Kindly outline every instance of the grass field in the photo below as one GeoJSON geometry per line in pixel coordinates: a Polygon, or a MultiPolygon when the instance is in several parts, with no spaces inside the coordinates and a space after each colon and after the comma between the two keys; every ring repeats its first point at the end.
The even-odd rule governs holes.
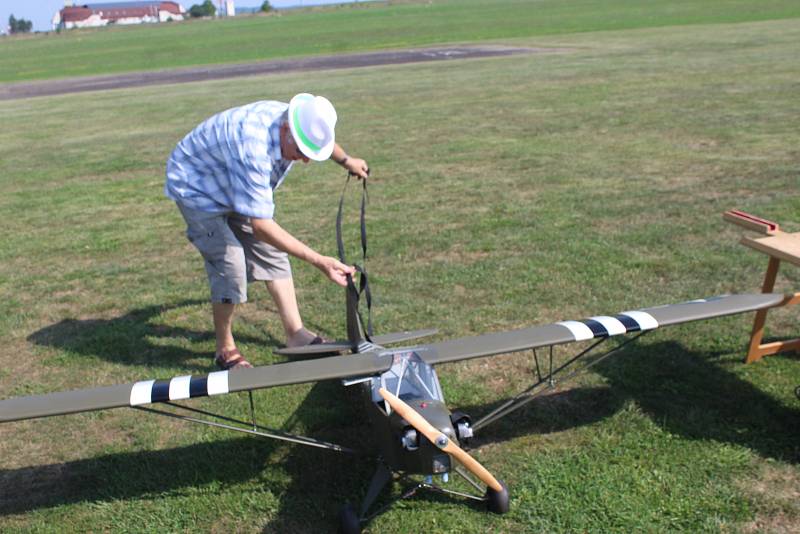
{"type": "MultiPolygon", "coordinates": [[[[758,292],[767,260],[737,243],[741,232],[721,221],[721,212],[734,206],[781,222],[788,231],[800,231],[798,96],[800,33],[799,19],[738,22],[729,10],[700,24],[649,27],[644,16],[613,31],[590,31],[561,19],[537,36],[492,34],[497,43],[565,48],[562,53],[264,77],[0,102],[0,153],[0,212],[5,222],[0,254],[0,398],[210,371],[213,346],[202,264],[184,237],[180,214],[162,195],[164,161],[176,142],[199,121],[223,108],[267,97],[283,98],[305,89],[330,97],[339,112],[338,138],[350,153],[367,158],[373,170],[369,204],[370,268],[378,332],[438,326],[443,339],[735,292],[758,292]]],[[[556,390],[478,436],[473,454],[512,488],[512,512],[498,517],[463,502],[430,496],[414,497],[374,520],[370,532],[796,532],[800,527],[800,403],[792,391],[800,382],[798,355],[777,355],[751,365],[741,364],[752,317],[740,316],[658,330],[587,375],[556,390]]],[[[125,409],[0,425],[0,531],[168,531],[321,532],[333,530],[341,502],[363,496],[372,467],[332,453],[229,435],[125,409]]],[[[257,392],[260,424],[352,445],[368,430],[350,392],[335,382],[257,392]]],[[[295,168],[278,195],[278,221],[320,251],[335,253],[333,225],[343,175],[332,163],[295,168]]],[[[442,366],[438,369],[449,405],[479,416],[530,383],[530,357],[520,354],[442,366]]],[[[282,343],[276,312],[263,287],[251,287],[251,302],[241,308],[235,332],[244,355],[261,366],[284,360],[271,351],[282,343]]],[[[342,293],[307,265],[293,264],[307,326],[330,336],[342,336],[342,293]]],[[[798,335],[796,308],[771,313],[767,336],[779,339],[798,335]]],[[[194,403],[242,418],[250,412],[246,397],[234,395],[194,403]]],[[[349,255],[357,256],[357,193],[349,195],[349,255]]],[[[786,265],[779,276],[778,291],[797,291],[800,271],[786,265]]],[[[761,5],[790,5],[737,2],[754,19],[761,5]]],[[[382,6],[345,13],[392,12],[382,6]]]]}
{"type": "Polygon", "coordinates": [[[147,26],[64,31],[60,33],[0,39],[0,82],[161,69],[174,67],[252,61],[287,57],[450,43],[533,37],[565,33],[796,18],[800,15],[800,6],[795,0],[719,0],[709,1],[683,0],[573,0],[566,2],[559,0],[440,0],[427,2],[395,0],[312,9],[284,11],[268,16],[239,17],[223,20],[204,20],[147,26]]]}

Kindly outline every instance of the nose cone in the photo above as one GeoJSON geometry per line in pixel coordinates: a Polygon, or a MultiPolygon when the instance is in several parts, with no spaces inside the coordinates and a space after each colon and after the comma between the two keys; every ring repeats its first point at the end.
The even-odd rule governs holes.
{"type": "Polygon", "coordinates": [[[454,439],[456,435],[450,417],[451,413],[441,401],[426,399],[420,399],[408,403],[412,408],[449,439],[454,439]]]}

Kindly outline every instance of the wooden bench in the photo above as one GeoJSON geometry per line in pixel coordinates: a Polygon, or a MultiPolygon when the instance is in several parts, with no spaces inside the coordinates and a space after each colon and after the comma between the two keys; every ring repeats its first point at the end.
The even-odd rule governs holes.
{"type": "MultiPolygon", "coordinates": [[[[744,245],[766,254],[770,258],[762,287],[763,294],[772,292],[781,261],[786,261],[800,267],[800,232],[790,233],[781,231],[778,224],[737,210],[731,210],[724,213],[723,218],[727,221],[762,234],[762,237],[743,236],[740,242],[744,245]]],[[[759,360],[764,356],[792,350],[800,350],[800,338],[762,344],[763,333],[768,309],[757,311],[755,318],[746,360],[747,363],[759,360]]],[[[797,305],[800,301],[800,292],[787,295],[779,306],[797,305]]]]}

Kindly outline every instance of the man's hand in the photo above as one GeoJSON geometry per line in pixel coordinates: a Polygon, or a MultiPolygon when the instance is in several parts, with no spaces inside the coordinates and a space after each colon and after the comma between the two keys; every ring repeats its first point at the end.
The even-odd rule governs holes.
{"type": "Polygon", "coordinates": [[[347,159],[343,165],[348,171],[350,173],[356,176],[360,179],[363,178],[367,178],[369,173],[369,168],[366,161],[359,158],[347,157],[347,159]]]}
{"type": "Polygon", "coordinates": [[[339,285],[345,287],[347,284],[346,275],[355,273],[355,268],[342,263],[335,258],[328,256],[322,256],[315,264],[330,280],[339,285]]]}
{"type": "Polygon", "coordinates": [[[250,218],[255,237],[293,256],[310,263],[318,268],[332,281],[341,286],[346,286],[346,275],[355,273],[355,268],[344,264],[332,257],[321,255],[313,250],[284,230],[273,219],[262,219],[250,218]]]}
{"type": "Polygon", "coordinates": [[[331,156],[331,160],[342,166],[344,168],[352,175],[356,176],[360,179],[364,179],[368,177],[369,173],[369,168],[367,162],[362,159],[354,157],[350,157],[338,143],[335,143],[331,156]]]}

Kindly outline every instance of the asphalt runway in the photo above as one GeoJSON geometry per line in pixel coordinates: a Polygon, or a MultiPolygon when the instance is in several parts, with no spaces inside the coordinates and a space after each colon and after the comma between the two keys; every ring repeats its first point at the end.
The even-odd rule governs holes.
{"type": "Polygon", "coordinates": [[[29,82],[19,82],[0,84],[0,100],[7,100],[72,93],[166,84],[184,83],[238,77],[305,71],[365,67],[383,65],[493,57],[537,53],[559,53],[567,50],[556,48],[530,48],[490,45],[486,46],[458,46],[395,50],[353,54],[342,54],[266,61],[242,64],[220,65],[98,76],[78,77],[29,82]]]}

